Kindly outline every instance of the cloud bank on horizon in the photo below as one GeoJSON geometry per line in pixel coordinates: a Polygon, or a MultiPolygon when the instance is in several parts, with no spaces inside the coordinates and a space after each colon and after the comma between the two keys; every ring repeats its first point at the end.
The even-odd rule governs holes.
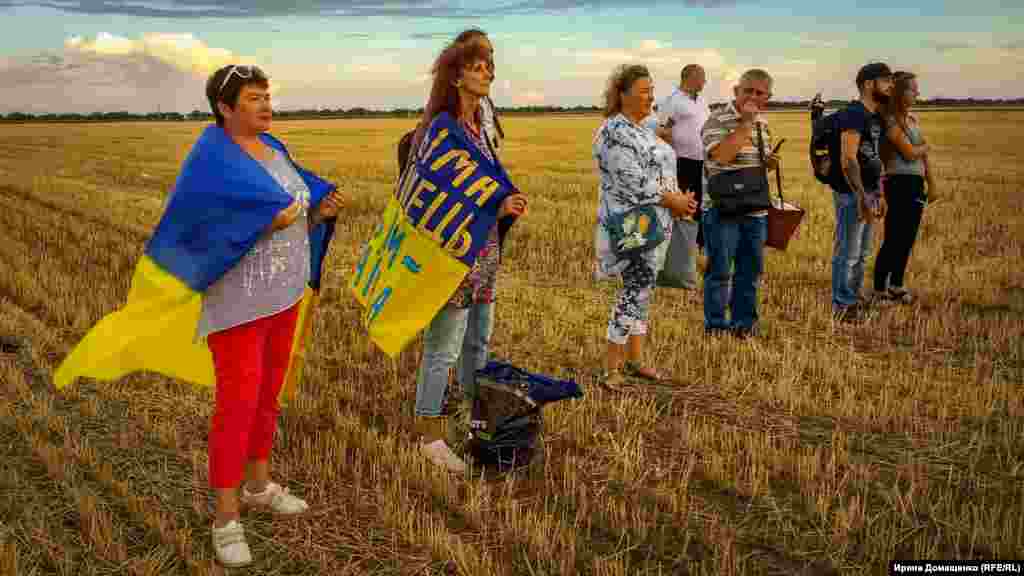
{"type": "Polygon", "coordinates": [[[463,19],[544,13],[557,13],[569,10],[588,10],[628,8],[644,5],[654,8],[671,4],[699,7],[715,7],[735,4],[738,0],[655,0],[640,2],[633,0],[542,0],[486,1],[472,3],[430,0],[310,0],[299,3],[284,3],[277,0],[235,0],[215,2],[211,0],[140,1],[136,0],[84,0],[72,1],[50,0],[0,0],[0,8],[34,6],[54,9],[71,13],[98,15],[123,15],[156,18],[247,18],[302,15],[355,17],[388,16],[407,18],[456,18],[463,19]]]}
{"type": "Polygon", "coordinates": [[[1024,37],[1008,36],[981,38],[937,34],[909,40],[917,52],[858,46],[858,35],[771,30],[772,46],[744,49],[753,42],[735,34],[707,32],[710,42],[694,35],[635,30],[634,22],[651,22],[643,10],[697,10],[711,27],[749,9],[744,0],[693,0],[680,2],[615,0],[519,0],[488,3],[423,0],[310,0],[289,8],[270,0],[116,0],[44,1],[0,0],[0,18],[7,9],[17,15],[32,9],[65,16],[64,38],[44,47],[36,39],[15,54],[0,55],[0,112],[188,111],[208,109],[202,85],[213,70],[230,63],[255,63],[271,75],[277,108],[365,108],[421,107],[428,91],[430,63],[442,45],[459,30],[478,25],[492,32],[498,66],[493,96],[498,105],[598,105],[608,72],[622,62],[644,63],[652,70],[659,99],[671,93],[683,64],[699,63],[708,71],[707,97],[714,102],[726,100],[743,69],[765,67],[776,79],[774,92],[778,100],[804,100],[820,90],[826,97],[853,98],[853,76],[861,63],[882,58],[895,68],[908,68],[920,74],[923,96],[1024,97],[1024,37]],[[573,13],[598,15],[592,21],[551,19],[551,15],[573,13]],[[890,57],[893,53],[906,59],[906,66],[890,57]],[[156,32],[168,28],[191,31],[156,32]]]}

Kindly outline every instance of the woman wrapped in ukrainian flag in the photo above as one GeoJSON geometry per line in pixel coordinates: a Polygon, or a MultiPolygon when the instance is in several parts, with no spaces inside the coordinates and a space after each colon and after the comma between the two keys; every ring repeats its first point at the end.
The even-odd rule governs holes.
{"type": "Polygon", "coordinates": [[[109,381],[137,371],[154,371],[201,385],[216,386],[216,404],[209,435],[209,478],[217,496],[212,538],[217,560],[229,568],[251,564],[252,558],[239,517],[240,505],[264,506],[279,514],[299,514],[309,506],[270,478],[269,460],[283,388],[292,389],[301,373],[304,344],[320,285],[321,267],[342,200],[336,187],[297,165],[281,142],[268,134],[272,116],[268,77],[256,66],[229,65],[218,70],[207,81],[206,92],[217,123],[206,128],[186,159],[161,218],[137,266],[125,306],[102,319],[71,352],[53,376],[58,390],[82,376],[109,381]]]}

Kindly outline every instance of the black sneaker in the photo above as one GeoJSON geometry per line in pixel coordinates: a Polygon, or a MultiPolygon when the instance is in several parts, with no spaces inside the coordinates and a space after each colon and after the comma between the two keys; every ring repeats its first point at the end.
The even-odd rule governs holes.
{"type": "Polygon", "coordinates": [[[890,286],[887,291],[887,295],[889,300],[902,304],[911,304],[914,302],[914,298],[910,291],[902,287],[894,287],[890,286]]]}

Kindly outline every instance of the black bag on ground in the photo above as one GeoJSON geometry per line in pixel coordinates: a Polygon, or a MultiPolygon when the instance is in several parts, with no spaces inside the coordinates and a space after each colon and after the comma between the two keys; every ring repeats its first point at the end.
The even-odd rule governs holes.
{"type": "Polygon", "coordinates": [[[583,397],[582,389],[574,382],[531,373],[504,362],[491,360],[484,369],[477,371],[478,398],[473,409],[472,418],[482,424],[474,428],[468,427],[469,415],[461,415],[457,418],[464,443],[465,450],[475,463],[503,472],[527,466],[542,455],[543,420],[541,411],[544,405],[565,399],[583,397]]]}

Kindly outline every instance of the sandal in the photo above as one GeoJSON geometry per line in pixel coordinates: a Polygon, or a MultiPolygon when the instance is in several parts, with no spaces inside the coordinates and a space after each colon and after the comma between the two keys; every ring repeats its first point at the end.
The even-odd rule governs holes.
{"type": "Polygon", "coordinates": [[[643,368],[630,361],[625,361],[622,372],[628,376],[655,382],[660,382],[665,379],[656,370],[649,368],[643,368]]]}

